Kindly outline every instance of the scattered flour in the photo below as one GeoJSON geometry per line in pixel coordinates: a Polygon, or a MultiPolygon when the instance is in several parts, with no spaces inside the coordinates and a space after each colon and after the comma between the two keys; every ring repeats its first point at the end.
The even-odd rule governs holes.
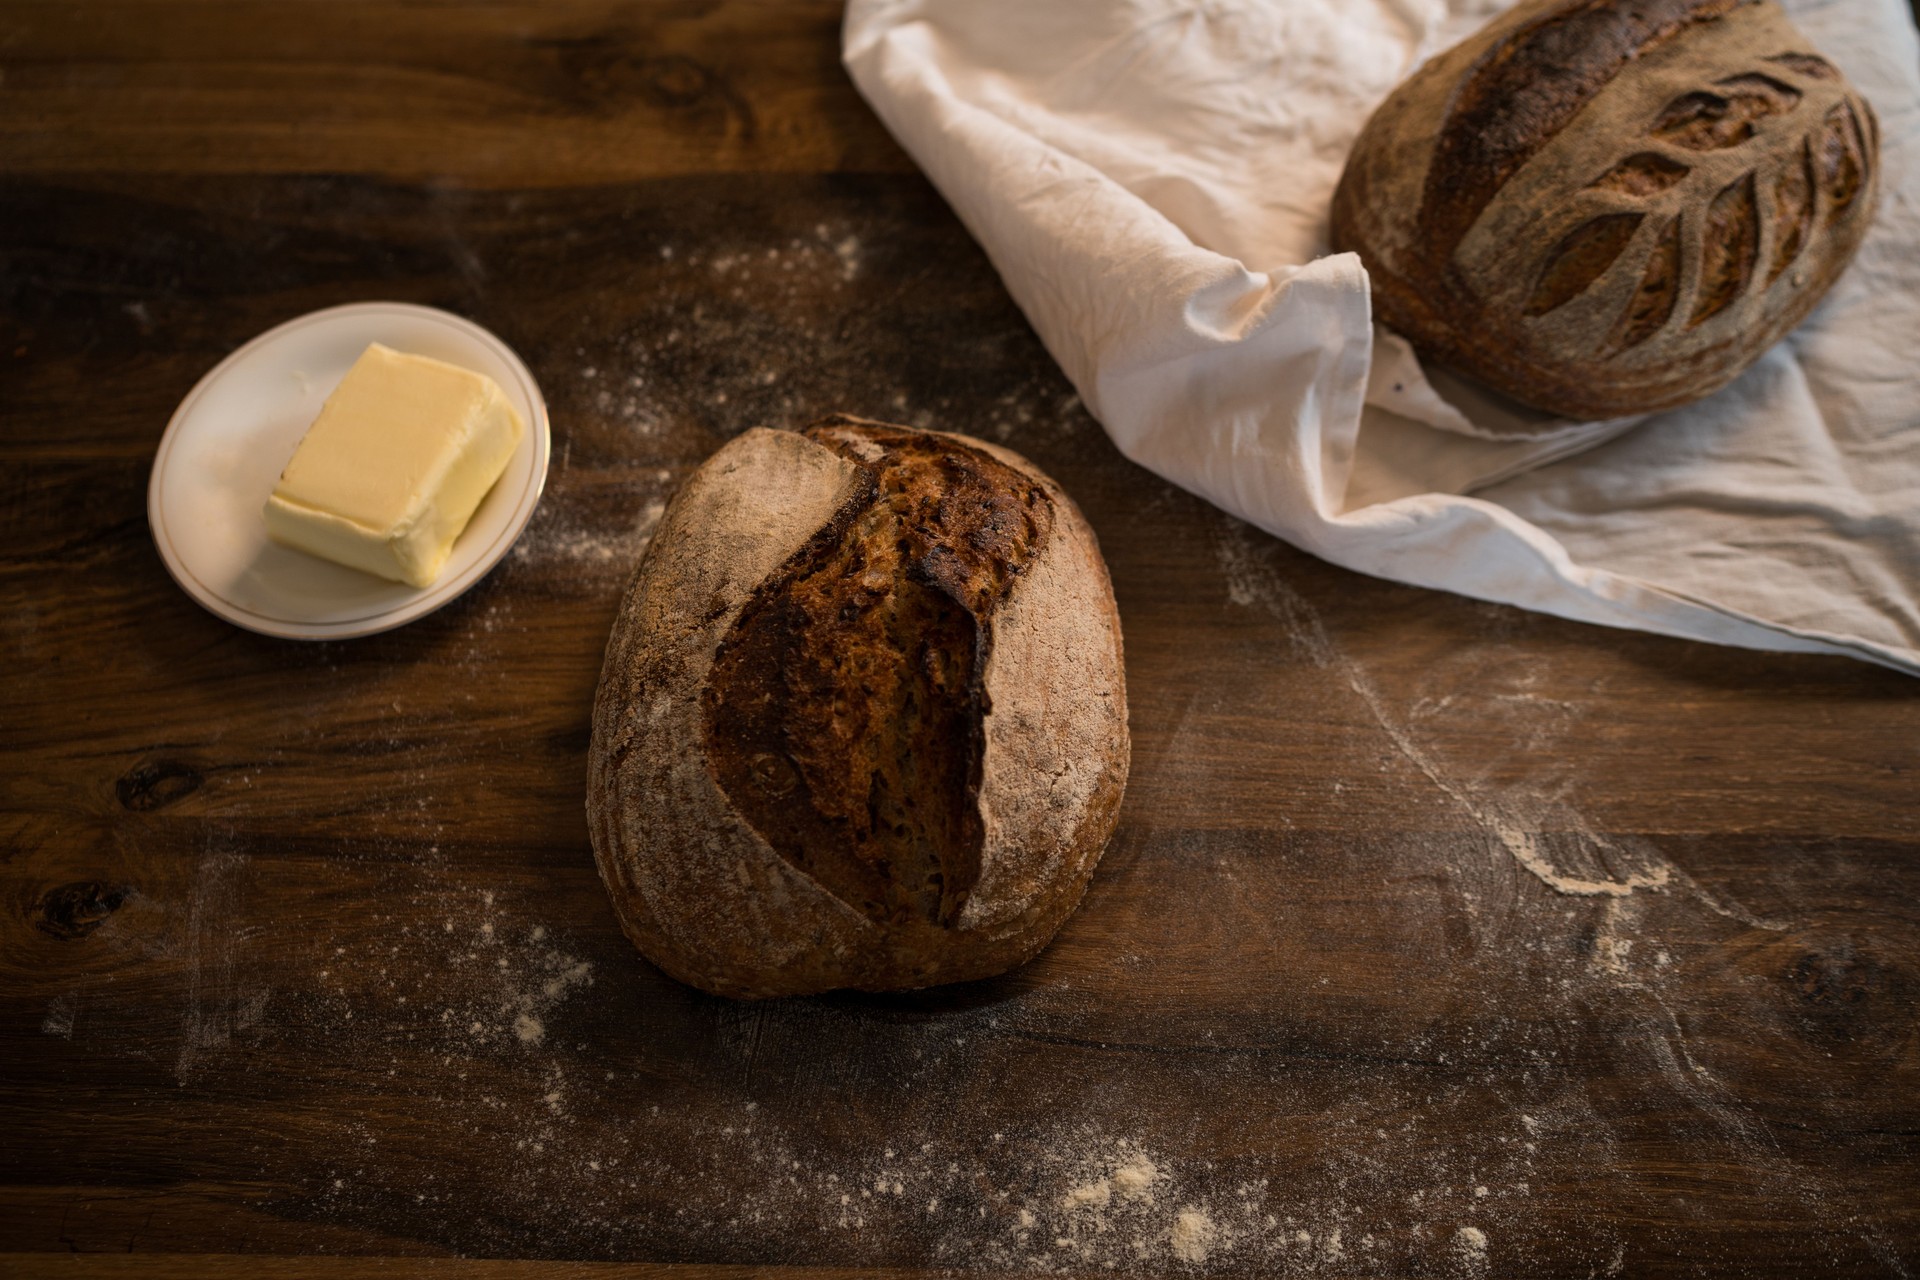
{"type": "Polygon", "coordinates": [[[1186,1207],[1178,1213],[1170,1232],[1170,1245],[1173,1255],[1181,1261],[1198,1264],[1207,1261],[1218,1240],[1219,1232],[1211,1218],[1202,1210],[1186,1207]]]}
{"type": "MultiPolygon", "coordinates": [[[[647,1066],[571,1038],[569,1005],[595,985],[595,967],[551,924],[528,914],[518,894],[453,890],[423,897],[391,924],[376,918],[352,945],[330,946],[314,958],[321,989],[378,972],[372,989],[341,990],[327,1029],[372,1071],[403,1072],[414,1053],[436,1054],[435,1093],[417,1100],[422,1122],[456,1135],[472,1166],[424,1175],[386,1129],[343,1119],[340,1159],[315,1174],[316,1214],[354,1224],[400,1193],[473,1221],[510,1223],[498,1239],[473,1226],[446,1241],[465,1249],[511,1246],[528,1229],[566,1250],[605,1255],[647,1247],[722,1259],[777,1238],[837,1266],[888,1266],[909,1255],[934,1269],[1043,1274],[1310,1274],[1318,1272],[1475,1269],[1474,1235],[1437,1224],[1469,1213],[1490,1226],[1523,1204],[1538,1144],[1582,1118],[1535,1107],[1485,1144],[1435,1157],[1417,1120],[1322,1144],[1309,1178],[1270,1178],[1153,1148],[1141,1128],[1117,1132],[1066,1113],[1021,1131],[935,1119],[869,1151],[834,1144],[813,1113],[745,1095],[724,1110],[730,1078],[715,1076],[691,1095],[677,1090],[663,1065],[696,1061],[685,1047],[647,1066]]],[[[974,1040],[996,1045],[1002,1007],[958,1012],[901,1031],[898,1044],[913,1062],[962,1069],[974,1040]]],[[[701,1003],[716,1035],[710,1061],[751,1065],[765,1009],[701,1003]]],[[[1410,1096],[1388,1103],[1394,1113],[1419,1116],[1433,1101],[1410,1096]]],[[[847,1017],[826,1005],[803,1010],[815,1022],[847,1017]]]]}
{"type": "MultiPolygon", "coordinates": [[[[1296,648],[1316,666],[1336,674],[1360,701],[1396,751],[1531,874],[1560,894],[1587,897],[1616,897],[1665,889],[1675,877],[1673,867],[1650,845],[1617,845],[1596,830],[1564,801],[1565,776],[1551,776],[1496,791],[1480,785],[1474,776],[1451,763],[1430,739],[1421,721],[1439,707],[1391,707],[1365,670],[1337,645],[1314,607],[1271,568],[1248,525],[1228,519],[1219,534],[1216,549],[1232,605],[1264,609],[1288,626],[1296,648]],[[1550,844],[1540,833],[1549,823],[1571,833],[1574,839],[1550,844]]],[[[1550,761],[1560,756],[1534,742],[1530,757],[1550,761]]],[[[1524,715],[1532,700],[1515,697],[1508,705],[1524,715]]],[[[1546,709],[1554,718],[1565,719],[1566,704],[1554,704],[1546,709]]],[[[1549,730],[1545,724],[1533,725],[1536,738],[1549,730]]]]}
{"type": "Polygon", "coordinates": [[[77,997],[70,993],[54,998],[49,1004],[41,1026],[42,1034],[68,1039],[73,1038],[77,1001],[77,997]]]}
{"type": "Polygon", "coordinates": [[[564,561],[581,566],[606,566],[622,574],[632,571],[644,552],[665,509],[665,495],[647,498],[625,523],[603,528],[590,528],[567,522],[566,517],[556,516],[528,532],[516,546],[513,553],[516,559],[532,561],[564,561]]]}
{"type": "Polygon", "coordinates": [[[1112,1185],[1124,1198],[1131,1200],[1143,1200],[1150,1203],[1154,1200],[1153,1184],[1160,1175],[1154,1164],[1143,1156],[1136,1154],[1115,1169],[1111,1179],[1112,1185]]]}
{"type": "Polygon", "coordinates": [[[1103,1178],[1073,1186],[1061,1197],[1060,1207],[1069,1211],[1079,1209],[1103,1209],[1112,1202],[1112,1184],[1110,1179],[1103,1178]]]}

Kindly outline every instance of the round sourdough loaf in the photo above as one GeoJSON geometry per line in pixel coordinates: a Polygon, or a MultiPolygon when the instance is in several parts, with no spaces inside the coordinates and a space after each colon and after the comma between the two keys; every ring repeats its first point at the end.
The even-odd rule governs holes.
{"type": "Polygon", "coordinates": [[[612,628],[595,706],[587,808],[596,860],[624,929],[646,956],[674,977],[723,996],[761,997],[853,988],[890,991],[990,976],[1037,954],[1077,905],[1116,820],[1130,761],[1120,628],[1108,578],[1094,536],[1070,498],[1028,462],[1007,450],[959,437],[836,416],[795,432],[755,429],[728,443],[691,476],[665,512],[612,628]]]}
{"type": "Polygon", "coordinates": [[[1422,67],[1375,111],[1353,148],[1332,203],[1332,247],[1358,252],[1370,275],[1376,318],[1406,336],[1424,358],[1453,367],[1523,402],[1576,419],[1599,419],[1669,408],[1718,390],[1805,316],[1850,260],[1870,225],[1877,192],[1878,126],[1872,111],[1835,66],[1814,51],[1773,0],[1540,0],[1523,4],[1422,67]]]}

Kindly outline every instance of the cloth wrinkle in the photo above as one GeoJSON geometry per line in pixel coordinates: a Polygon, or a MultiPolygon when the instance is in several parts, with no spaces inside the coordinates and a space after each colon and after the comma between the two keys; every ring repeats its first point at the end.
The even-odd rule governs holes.
{"type": "Polygon", "coordinates": [[[1873,104],[1881,124],[1880,207],[1860,255],[1802,327],[1714,396],[1664,414],[1596,423],[1558,421],[1422,364],[1402,338],[1373,324],[1366,274],[1356,257],[1328,253],[1327,210],[1348,147],[1392,85],[1507,7],[1503,0],[1301,0],[1270,7],[1173,0],[849,0],[842,53],[857,86],[978,239],[1048,349],[1125,457],[1322,558],[1366,573],[1595,623],[1760,649],[1840,654],[1920,674],[1920,367],[1911,345],[1920,328],[1920,44],[1903,0],[1785,0],[1791,17],[1873,104]]]}

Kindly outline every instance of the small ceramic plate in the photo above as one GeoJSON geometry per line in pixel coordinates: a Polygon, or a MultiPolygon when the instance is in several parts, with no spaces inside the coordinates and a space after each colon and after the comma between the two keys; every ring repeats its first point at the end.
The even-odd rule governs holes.
{"type": "Polygon", "coordinates": [[[241,627],[276,637],[320,640],[367,635],[403,625],[447,604],[475,584],[506,554],[530,519],[544,486],[551,451],[545,402],[527,367],[501,340],[468,320],[436,309],[406,303],[370,302],[329,308],[282,324],[242,346],[206,375],[178,407],[161,440],[149,487],[149,518],[158,548],[172,576],[200,605],[241,627]],[[433,357],[488,375],[497,382],[529,427],[505,470],[459,537],[438,580],[426,589],[388,581],[270,542],[262,511],[280,473],[329,394],[369,343],[377,341],[405,352],[433,357]]]}

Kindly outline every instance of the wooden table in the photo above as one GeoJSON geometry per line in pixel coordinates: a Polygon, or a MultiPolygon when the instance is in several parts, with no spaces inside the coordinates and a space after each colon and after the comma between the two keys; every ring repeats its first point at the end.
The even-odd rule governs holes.
{"type": "Polygon", "coordinates": [[[1352,575],[1257,533],[1119,458],[1008,299],[986,259],[854,93],[837,64],[837,6],[824,0],[421,6],[161,1],[0,7],[0,630],[5,912],[0,917],[0,1273],[381,1275],[414,1258],[449,1276],[598,1275],[613,1261],[671,1277],[918,1271],[1261,1275],[1911,1274],[1920,1268],[1920,681],[1852,661],[1746,653],[1574,624],[1352,575]],[[593,868],[582,810],[589,707],[616,599],[675,483],[733,433],[839,409],[974,432],[1027,452],[1078,497],[1105,544],[1125,624],[1135,764],[1120,826],[1083,908],[1042,958],[1001,980],[910,995],[731,1004],[664,979],[622,939],[593,868]],[[524,354],[552,404],[555,461],[543,505],[515,553],[457,604],[389,635],[319,645],[263,639],[205,614],[167,578],[148,532],[143,494],[160,431],[195,379],[249,336],[306,310],[366,297],[418,300],[475,317],[524,354]]]}

